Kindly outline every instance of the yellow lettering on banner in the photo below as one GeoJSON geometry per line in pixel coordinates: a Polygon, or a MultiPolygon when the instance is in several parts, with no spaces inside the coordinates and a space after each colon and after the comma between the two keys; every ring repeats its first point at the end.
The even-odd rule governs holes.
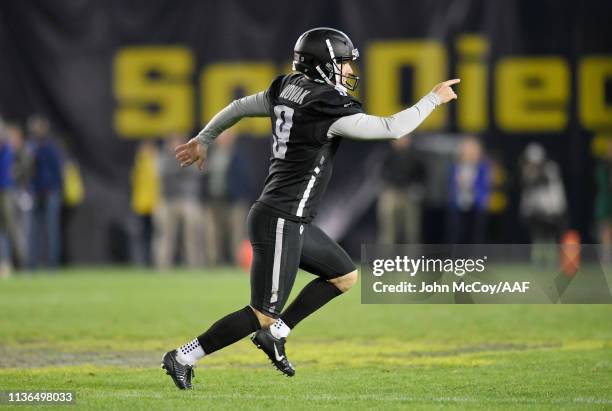
{"type": "MultiPolygon", "coordinates": [[[[447,79],[447,54],[443,44],[435,41],[380,41],[370,43],[368,47],[366,65],[367,76],[366,95],[369,111],[381,115],[391,115],[404,109],[415,102],[430,91],[438,83],[447,79]],[[401,87],[401,67],[410,66],[414,69],[413,87],[414,93],[414,102],[402,102],[400,93],[401,87]]],[[[446,107],[441,105],[427,119],[419,129],[424,130],[440,129],[444,124],[447,117],[446,107]]]]}
{"type": "Polygon", "coordinates": [[[192,53],[188,48],[179,46],[144,46],[142,47],[127,47],[119,50],[114,59],[114,93],[118,103],[114,115],[115,129],[120,136],[128,138],[147,137],[154,137],[171,132],[190,132],[193,126],[194,96],[191,80],[194,65],[192,53]]]}
{"type": "MultiPolygon", "coordinates": [[[[236,92],[241,91],[243,95],[255,94],[268,88],[277,73],[276,67],[270,63],[216,63],[208,66],[201,72],[201,87],[202,103],[201,112],[204,125],[219,111],[236,98],[236,92]]],[[[251,118],[240,121],[236,126],[237,131],[244,132],[254,135],[261,135],[266,136],[270,134],[270,118],[251,118]]]]}
{"type": "Polygon", "coordinates": [[[610,129],[612,125],[612,104],[606,104],[605,91],[606,81],[612,81],[612,57],[608,56],[590,56],[581,60],[579,64],[579,71],[578,75],[579,81],[579,113],[581,121],[584,127],[591,130],[610,129]]]}
{"type": "Polygon", "coordinates": [[[489,48],[489,44],[486,38],[478,35],[463,35],[456,41],[456,48],[460,58],[457,67],[457,78],[461,78],[461,83],[457,85],[459,99],[457,106],[457,118],[458,126],[462,131],[481,132],[487,128],[488,124],[487,78],[488,74],[486,59],[489,48]]]}
{"type": "Polygon", "coordinates": [[[612,134],[600,134],[592,136],[594,137],[591,140],[591,154],[595,157],[601,159],[606,159],[612,149],[612,134]]]}
{"type": "Polygon", "coordinates": [[[535,131],[550,132],[560,131],[565,128],[568,120],[567,110],[569,94],[569,70],[566,61],[559,57],[535,57],[531,58],[521,57],[507,57],[498,62],[495,79],[496,83],[496,118],[499,125],[504,131],[515,132],[535,131]]]}

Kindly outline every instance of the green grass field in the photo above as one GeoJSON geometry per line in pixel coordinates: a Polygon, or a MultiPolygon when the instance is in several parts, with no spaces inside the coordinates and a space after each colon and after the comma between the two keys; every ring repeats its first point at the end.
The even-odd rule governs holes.
{"type": "MultiPolygon", "coordinates": [[[[164,274],[132,269],[75,269],[59,273],[19,276],[0,281],[0,390],[76,390],[78,409],[350,409],[612,409],[612,305],[361,305],[359,289],[339,298],[295,328],[287,344],[288,354],[298,371],[294,379],[282,377],[247,339],[205,359],[197,367],[193,391],[179,392],[159,367],[160,354],[196,336],[220,316],[248,304],[248,276],[230,269],[205,272],[178,271],[164,274]]],[[[301,287],[310,277],[301,273],[295,288],[301,287]]]]}

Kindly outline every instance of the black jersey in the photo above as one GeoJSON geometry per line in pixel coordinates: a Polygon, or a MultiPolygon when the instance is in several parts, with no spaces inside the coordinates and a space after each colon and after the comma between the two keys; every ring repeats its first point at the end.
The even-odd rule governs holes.
{"type": "Polygon", "coordinates": [[[294,220],[308,222],[315,216],[318,203],[324,192],[331,177],[334,157],[341,141],[340,137],[328,138],[327,134],[330,127],[337,119],[345,116],[363,112],[361,103],[352,97],[341,92],[329,85],[314,82],[300,73],[276,77],[266,93],[270,104],[270,114],[272,125],[271,157],[269,171],[263,191],[258,201],[276,210],[281,216],[294,220]]]}

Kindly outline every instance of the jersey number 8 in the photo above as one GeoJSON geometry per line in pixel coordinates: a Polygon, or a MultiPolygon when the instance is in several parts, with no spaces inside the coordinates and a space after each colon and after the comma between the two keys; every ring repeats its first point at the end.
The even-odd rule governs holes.
{"type": "Polygon", "coordinates": [[[273,157],[279,159],[284,159],[287,149],[287,144],[289,140],[291,128],[293,124],[292,118],[295,110],[284,105],[278,105],[274,107],[275,125],[273,132],[273,157]]]}

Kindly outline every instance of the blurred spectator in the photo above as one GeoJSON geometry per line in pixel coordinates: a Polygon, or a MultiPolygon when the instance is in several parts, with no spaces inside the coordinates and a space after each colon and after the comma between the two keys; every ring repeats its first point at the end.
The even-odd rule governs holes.
{"type": "Polygon", "coordinates": [[[506,169],[501,159],[501,154],[498,152],[490,154],[490,172],[491,184],[487,210],[488,211],[487,224],[487,234],[486,238],[488,242],[499,243],[507,242],[504,236],[507,220],[506,212],[508,207],[508,178],[506,169]]]}
{"type": "MultiPolygon", "coordinates": [[[[253,201],[253,179],[249,161],[249,157],[245,151],[241,149],[244,146],[240,144],[240,140],[245,137],[240,136],[236,138],[232,147],[232,154],[227,174],[227,193],[230,206],[230,216],[229,223],[231,255],[234,264],[239,263],[241,250],[247,240],[246,225],[246,219],[249,208],[253,201]]],[[[258,191],[255,196],[259,195],[258,191]]]]}
{"type": "Polygon", "coordinates": [[[130,251],[132,263],[139,265],[152,265],[152,244],[153,230],[152,215],[159,198],[159,177],[157,167],[157,161],[158,151],[154,142],[148,141],[144,141],[139,146],[135,155],[134,166],[132,170],[132,209],[134,213],[133,217],[130,222],[130,251]]]}
{"type": "Polygon", "coordinates": [[[24,252],[18,229],[14,199],[14,186],[13,169],[15,158],[15,154],[4,126],[0,123],[0,277],[8,276],[12,270],[12,258],[11,251],[15,254],[17,264],[21,266],[24,260],[24,252]]]}
{"type": "Polygon", "coordinates": [[[15,199],[17,206],[17,220],[21,233],[20,235],[24,243],[22,249],[27,250],[27,238],[31,228],[31,222],[33,206],[33,199],[31,191],[31,183],[33,175],[33,157],[31,149],[26,143],[22,128],[17,125],[8,125],[6,130],[15,154],[15,160],[13,168],[13,176],[15,184],[15,199]]]}
{"type": "Polygon", "coordinates": [[[520,214],[527,224],[532,244],[531,258],[533,263],[544,266],[554,266],[557,262],[557,250],[558,238],[561,231],[566,210],[566,203],[565,192],[559,168],[556,162],[547,158],[546,152],[542,146],[536,143],[530,143],[526,148],[521,156],[520,163],[521,185],[521,193],[520,214]]]}
{"type": "Polygon", "coordinates": [[[38,264],[43,241],[46,249],[46,262],[49,267],[57,267],[61,252],[60,214],[62,201],[63,180],[62,165],[62,155],[56,143],[50,135],[50,128],[48,120],[41,116],[33,116],[28,119],[28,130],[31,136],[33,145],[33,175],[32,180],[33,200],[33,215],[30,233],[30,264],[34,269],[38,264]]]}
{"type": "Polygon", "coordinates": [[[68,154],[66,158],[63,170],[64,176],[64,205],[68,208],[72,209],[82,203],[85,195],[84,187],[81,174],[80,167],[76,159],[69,154],[68,154]]]}
{"type": "Polygon", "coordinates": [[[85,189],[81,174],[81,169],[77,160],[73,154],[71,147],[67,145],[63,147],[64,160],[63,171],[64,178],[63,201],[63,206],[61,212],[62,234],[62,252],[61,261],[69,265],[74,257],[70,245],[77,234],[79,230],[74,230],[74,219],[77,214],[77,208],[84,201],[85,195],[85,189]]]}
{"type": "Polygon", "coordinates": [[[601,247],[602,260],[607,264],[612,263],[612,141],[608,141],[604,158],[599,161],[595,170],[596,193],[595,206],[595,217],[597,222],[601,247]]]}
{"type": "Polygon", "coordinates": [[[31,184],[33,172],[33,158],[31,150],[26,144],[22,128],[15,124],[9,124],[6,128],[7,135],[14,152],[13,176],[14,186],[13,190],[15,209],[15,218],[18,231],[17,240],[19,244],[16,248],[17,255],[22,254],[22,263],[24,267],[27,262],[28,236],[30,232],[33,206],[33,200],[31,192],[31,184]]]}
{"type": "Polygon", "coordinates": [[[13,153],[8,143],[8,139],[2,118],[0,118],[0,278],[7,277],[11,274],[12,268],[10,257],[10,247],[8,243],[8,232],[9,230],[8,223],[14,220],[9,216],[4,216],[5,211],[3,206],[4,198],[10,196],[5,192],[9,191],[5,187],[12,188],[12,180],[11,171],[13,159],[13,153]]]}
{"type": "Polygon", "coordinates": [[[247,190],[249,175],[246,159],[235,146],[237,136],[232,131],[227,131],[217,139],[216,143],[211,149],[207,165],[210,212],[212,224],[204,224],[207,232],[207,240],[214,240],[208,242],[211,253],[212,264],[228,261],[233,264],[237,264],[240,246],[246,237],[244,221],[248,207],[247,190]]]}
{"type": "Polygon", "coordinates": [[[447,238],[449,243],[481,244],[485,242],[486,216],[491,183],[489,162],[483,156],[481,143],[473,136],[466,136],[460,143],[457,161],[451,166],[449,184],[449,194],[450,206],[447,238]]]}
{"type": "Polygon", "coordinates": [[[156,266],[160,269],[166,269],[174,265],[178,245],[183,245],[185,261],[189,267],[197,267],[204,264],[201,234],[202,224],[202,212],[199,200],[199,192],[202,178],[202,174],[194,167],[181,168],[179,163],[175,158],[174,147],[184,142],[183,136],[176,134],[167,138],[158,159],[161,195],[154,212],[155,244],[155,258],[156,266]],[[180,242],[178,237],[179,231],[182,235],[180,242]]]}
{"type": "Polygon", "coordinates": [[[406,136],[390,143],[390,148],[384,160],[382,175],[383,188],[378,203],[378,225],[379,229],[378,240],[379,244],[411,243],[416,244],[421,242],[422,203],[424,195],[424,188],[426,173],[425,165],[418,155],[410,148],[411,136],[406,136]]]}

